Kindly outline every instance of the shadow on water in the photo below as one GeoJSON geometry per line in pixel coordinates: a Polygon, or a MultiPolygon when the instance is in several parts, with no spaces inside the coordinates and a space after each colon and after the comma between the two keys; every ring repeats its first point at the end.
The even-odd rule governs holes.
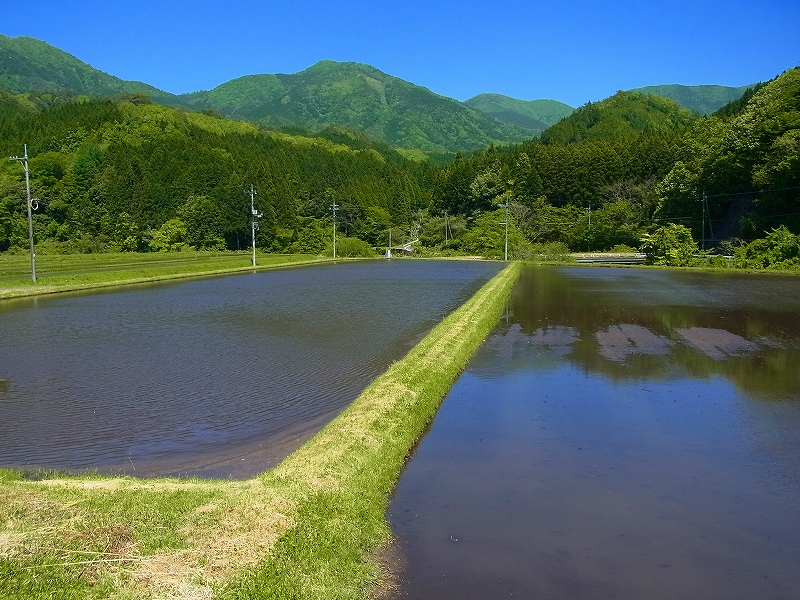
{"type": "Polygon", "coordinates": [[[393,361],[403,356],[428,330],[502,268],[498,263],[423,261],[372,261],[334,265],[323,265],[117,290],[112,292],[29,299],[0,305],[0,466],[75,470],[87,468],[146,476],[170,474],[183,476],[248,477],[275,465],[333,417],[393,361]]]}
{"type": "Polygon", "coordinates": [[[489,598],[514,596],[532,598],[800,598],[800,341],[800,279],[622,269],[526,268],[511,297],[509,310],[445,400],[434,423],[401,477],[388,514],[405,556],[402,595],[411,598],[489,598]]]}

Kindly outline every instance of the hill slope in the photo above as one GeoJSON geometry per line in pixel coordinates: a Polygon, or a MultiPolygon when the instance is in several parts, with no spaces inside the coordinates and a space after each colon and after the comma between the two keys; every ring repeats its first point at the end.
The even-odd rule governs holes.
{"type": "Polygon", "coordinates": [[[662,97],[634,92],[620,92],[600,102],[587,104],[579,108],[569,116],[542,133],[541,138],[544,143],[566,144],[590,140],[617,140],[634,138],[643,132],[664,133],[676,130],[689,125],[697,118],[689,111],[680,107],[672,100],[662,97]]]}
{"type": "Polygon", "coordinates": [[[126,81],[100,71],[59,49],[39,40],[28,37],[11,38],[0,34],[0,88],[4,88],[16,93],[69,90],[78,94],[105,96],[119,94],[142,93],[149,95],[155,101],[175,104],[177,99],[173,95],[141,82],[126,81]]]}
{"type": "MultiPolygon", "coordinates": [[[[100,98],[61,103],[40,110],[25,97],[0,92],[0,157],[20,154],[25,143],[30,155],[31,189],[40,202],[33,228],[38,244],[64,250],[96,251],[101,249],[132,250],[163,249],[161,235],[169,233],[178,245],[185,242],[197,248],[240,248],[250,234],[250,199],[244,192],[252,183],[258,191],[257,206],[262,213],[257,242],[263,248],[283,252],[320,252],[326,245],[331,203],[339,204],[339,232],[379,244],[390,225],[401,226],[411,221],[414,208],[426,204],[426,174],[432,165],[405,160],[396,151],[348,137],[347,132],[326,132],[337,141],[260,130],[256,125],[158,105],[100,98]],[[162,226],[177,217],[187,229],[183,234],[175,223],[162,230],[162,226]]],[[[0,160],[0,251],[27,245],[24,176],[19,164],[0,160]]]]}
{"type": "Polygon", "coordinates": [[[483,147],[493,142],[516,142],[532,137],[526,129],[502,123],[455,100],[438,95],[427,89],[386,74],[370,66],[351,62],[322,61],[297,74],[251,75],[227,82],[210,91],[201,92],[180,96],[184,103],[197,109],[215,109],[225,116],[243,119],[274,127],[300,127],[315,132],[331,125],[339,125],[364,132],[375,138],[403,148],[431,151],[453,151],[483,147]]]}
{"type": "Polygon", "coordinates": [[[574,111],[573,107],[554,100],[544,99],[526,101],[513,98],[499,94],[485,93],[466,100],[464,104],[501,122],[521,128],[528,132],[531,137],[539,135],[543,131],[569,115],[574,111]]]}
{"type": "Polygon", "coordinates": [[[717,85],[708,85],[688,86],[676,84],[649,86],[633,89],[628,91],[651,95],[656,95],[674,100],[679,106],[700,115],[709,115],[723,106],[735,100],[739,99],[750,86],[732,87],[717,85]]]}

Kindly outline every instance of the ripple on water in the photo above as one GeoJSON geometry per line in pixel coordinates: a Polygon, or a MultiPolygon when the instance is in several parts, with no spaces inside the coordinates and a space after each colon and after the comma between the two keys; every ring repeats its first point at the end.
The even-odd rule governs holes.
{"type": "MultiPolygon", "coordinates": [[[[353,264],[331,265],[191,281],[107,293],[43,298],[0,311],[0,458],[1,466],[115,470],[135,464],[139,475],[178,472],[193,464],[193,473],[204,473],[202,466],[278,439],[284,456],[294,448],[285,439],[289,431],[297,441],[306,433],[304,426],[317,429],[358,395],[366,384],[406,352],[421,335],[502,268],[498,263],[395,261],[378,261],[353,264]]],[[[255,460],[247,472],[237,471],[237,476],[249,476],[264,469],[255,460]]]]}

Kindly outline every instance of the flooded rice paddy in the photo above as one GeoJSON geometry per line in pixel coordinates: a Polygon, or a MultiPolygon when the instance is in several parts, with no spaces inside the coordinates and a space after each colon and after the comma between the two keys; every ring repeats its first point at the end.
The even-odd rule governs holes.
{"type": "Polygon", "coordinates": [[[166,474],[247,478],[274,465],[333,417],[393,361],[400,358],[443,317],[468,298],[503,266],[497,263],[394,260],[317,266],[120,289],[109,292],[7,301],[0,305],[0,467],[84,469],[149,476],[166,474]]]}
{"type": "Polygon", "coordinates": [[[401,596],[406,598],[687,599],[800,599],[800,279],[792,277],[575,267],[530,267],[523,271],[504,318],[447,397],[427,436],[421,441],[400,480],[388,513],[403,559],[401,596]]]}

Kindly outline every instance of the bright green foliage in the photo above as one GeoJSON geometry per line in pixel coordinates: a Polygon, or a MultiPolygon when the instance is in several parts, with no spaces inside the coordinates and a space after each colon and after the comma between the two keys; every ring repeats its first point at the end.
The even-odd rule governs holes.
{"type": "Polygon", "coordinates": [[[692,227],[696,237],[701,235],[701,203],[696,202],[705,192],[712,220],[717,221],[716,234],[724,239],[737,235],[751,238],[770,228],[784,224],[794,231],[800,230],[800,202],[798,192],[800,185],[800,67],[788,71],[753,93],[747,104],[725,120],[718,117],[709,117],[698,122],[686,136],[674,167],[658,188],[663,200],[657,214],[663,218],[692,217],[692,227]]]}
{"type": "Polygon", "coordinates": [[[755,240],[749,244],[735,248],[734,265],[741,268],[776,269],[791,269],[800,267],[800,236],[794,235],[785,227],[781,226],[770,232],[765,238],[755,240]]]}
{"type": "Polygon", "coordinates": [[[305,217],[298,217],[298,226],[296,238],[292,242],[291,252],[302,254],[318,255],[322,253],[328,245],[332,244],[332,230],[327,223],[322,220],[305,217]]]}
{"type": "MultiPolygon", "coordinates": [[[[360,239],[351,237],[337,236],[336,243],[337,253],[337,257],[348,258],[355,258],[360,257],[365,258],[376,257],[375,249],[368,243],[360,239]]],[[[325,254],[331,257],[333,252],[332,245],[327,250],[325,254]]]]}
{"type": "Polygon", "coordinates": [[[693,241],[691,231],[683,226],[670,223],[661,227],[651,234],[646,234],[642,239],[641,251],[647,255],[646,263],[652,265],[681,266],[688,266],[693,263],[694,256],[698,251],[697,244],[693,241]]]}
{"type": "Polygon", "coordinates": [[[224,236],[227,229],[226,220],[223,213],[223,207],[206,196],[191,196],[177,212],[185,224],[186,233],[185,238],[187,243],[196,249],[203,250],[221,250],[226,248],[224,236]]]}
{"type": "Polygon", "coordinates": [[[591,140],[631,139],[646,131],[653,133],[665,133],[682,129],[690,124],[695,118],[689,111],[680,108],[674,101],[657,96],[645,95],[633,92],[619,92],[613,96],[599,103],[589,103],[579,108],[570,116],[550,128],[542,134],[541,139],[545,144],[563,144],[591,140]]]}
{"type": "MultiPolygon", "coordinates": [[[[472,227],[462,236],[461,249],[468,254],[498,259],[503,258],[505,254],[505,218],[506,214],[504,209],[499,209],[494,211],[485,213],[476,219],[472,227]]],[[[508,252],[509,258],[525,257],[529,255],[529,244],[516,226],[511,212],[509,212],[508,233],[508,252]]]]}
{"type": "Polygon", "coordinates": [[[530,245],[528,256],[520,257],[529,260],[533,260],[554,263],[568,263],[575,262],[575,260],[566,244],[562,242],[550,242],[546,243],[535,243],[530,245]]]}
{"type": "Polygon", "coordinates": [[[154,251],[170,252],[173,251],[180,251],[187,248],[187,228],[184,222],[177,218],[173,218],[168,221],[152,234],[152,239],[150,243],[150,248],[154,251]]]}

